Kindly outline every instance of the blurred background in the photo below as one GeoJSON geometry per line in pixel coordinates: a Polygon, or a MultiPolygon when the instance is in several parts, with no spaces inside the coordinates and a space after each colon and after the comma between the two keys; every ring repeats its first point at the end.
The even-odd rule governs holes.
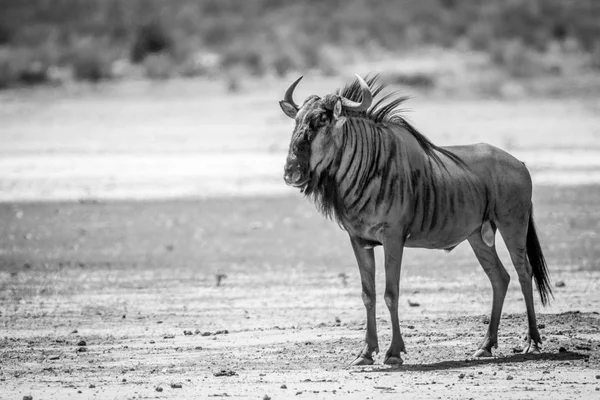
{"type": "Polygon", "coordinates": [[[394,63],[384,69],[394,83],[455,92],[470,91],[495,96],[522,91],[549,94],[589,92],[597,88],[597,75],[600,68],[600,6],[595,0],[536,0],[486,1],[426,0],[417,2],[384,0],[316,1],[262,0],[241,1],[229,0],[30,0],[2,0],[0,18],[0,88],[50,83],[63,84],[74,80],[94,82],[138,78],[159,79],[211,76],[225,79],[230,90],[235,91],[247,77],[285,77],[289,74],[310,71],[332,76],[350,64],[394,63]]]}
{"type": "Polygon", "coordinates": [[[311,94],[326,94],[347,82],[355,74],[379,73],[390,87],[414,98],[406,104],[408,118],[435,142],[442,145],[486,141],[512,151],[531,165],[538,180],[564,183],[597,181],[598,96],[600,85],[600,6],[595,0],[388,1],[186,0],[0,0],[0,137],[3,143],[0,161],[0,199],[69,199],[194,197],[290,193],[281,181],[281,169],[292,126],[276,105],[289,83],[302,74],[306,76],[297,91],[298,101],[311,94]]]}

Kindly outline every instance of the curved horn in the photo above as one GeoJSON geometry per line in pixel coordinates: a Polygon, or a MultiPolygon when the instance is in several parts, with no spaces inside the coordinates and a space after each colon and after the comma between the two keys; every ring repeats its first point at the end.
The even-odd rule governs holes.
{"type": "Polygon", "coordinates": [[[284,97],[284,101],[288,103],[293,106],[298,111],[300,107],[294,102],[293,97],[293,93],[297,85],[303,77],[304,76],[300,76],[296,81],[292,83],[288,89],[286,91],[284,97]]]}
{"type": "Polygon", "coordinates": [[[343,97],[341,98],[342,104],[347,110],[354,111],[358,112],[365,111],[371,106],[373,98],[369,87],[367,83],[357,74],[356,75],[357,79],[362,91],[362,99],[361,103],[352,101],[343,97]]]}

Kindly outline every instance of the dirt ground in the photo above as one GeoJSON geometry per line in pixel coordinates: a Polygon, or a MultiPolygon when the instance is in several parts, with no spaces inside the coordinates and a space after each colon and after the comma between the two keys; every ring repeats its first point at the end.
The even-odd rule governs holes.
{"type": "MultiPolygon", "coordinates": [[[[240,93],[227,93],[222,82],[185,82],[154,84],[136,82],[88,88],[77,87],[43,91],[2,92],[0,98],[0,399],[54,399],[213,398],[226,397],[256,399],[475,398],[541,399],[552,398],[598,398],[600,394],[600,208],[600,110],[596,99],[575,98],[502,100],[430,98],[424,93],[407,103],[410,119],[434,142],[442,145],[486,141],[511,151],[526,162],[533,174],[536,223],[550,269],[555,298],[545,309],[536,301],[538,320],[544,343],[541,356],[521,356],[517,351],[526,328],[524,302],[508,254],[498,238],[500,257],[512,277],[500,327],[499,347],[491,359],[470,358],[484,334],[491,305],[491,286],[467,244],[450,252],[407,249],[402,270],[400,320],[408,352],[401,368],[387,368],[380,353],[371,367],[349,367],[363,340],[365,319],[359,276],[347,236],[334,222],[324,220],[309,202],[283,185],[281,173],[292,125],[276,105],[287,84],[283,82],[243,82],[240,93]]],[[[391,339],[388,313],[383,301],[382,250],[377,248],[378,322],[380,345],[383,354],[391,339]]],[[[342,82],[307,77],[298,90],[298,101],[311,93],[324,93],[342,82]]]]}
{"type": "MultiPolygon", "coordinates": [[[[597,398],[600,387],[600,277],[598,241],[600,187],[559,188],[542,186],[536,189],[537,222],[551,272],[555,298],[549,307],[537,309],[544,345],[540,356],[523,356],[516,353],[526,326],[522,298],[513,269],[502,246],[501,256],[512,278],[501,321],[499,347],[492,359],[474,359],[470,357],[485,331],[492,298],[489,283],[467,245],[461,245],[451,253],[407,249],[401,283],[401,324],[408,351],[402,368],[382,366],[383,354],[379,354],[373,367],[347,367],[359,349],[364,333],[365,314],[360,295],[360,281],[345,233],[316,213],[313,206],[300,197],[148,202],[14,203],[0,205],[0,239],[3,244],[0,295],[0,398],[17,399],[29,394],[35,399],[80,398],[319,398],[486,398],[597,398]]],[[[389,316],[382,300],[381,252],[378,252],[378,325],[382,352],[390,343],[389,316]]]]}

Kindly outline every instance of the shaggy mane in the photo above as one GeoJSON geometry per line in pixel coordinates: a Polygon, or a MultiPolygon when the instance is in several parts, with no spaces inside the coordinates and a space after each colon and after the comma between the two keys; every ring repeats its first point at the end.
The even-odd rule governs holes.
{"type": "MultiPolygon", "coordinates": [[[[367,76],[365,80],[371,90],[373,97],[373,104],[367,111],[358,113],[353,113],[348,116],[352,117],[354,116],[366,118],[378,124],[384,123],[397,125],[407,130],[417,141],[428,156],[432,157],[435,161],[440,162],[439,153],[443,154],[461,166],[465,166],[464,162],[455,154],[432,143],[427,137],[422,134],[405,119],[401,113],[405,110],[399,107],[409,98],[395,91],[385,94],[381,93],[388,87],[380,81],[380,75],[375,75],[371,77],[367,76]]],[[[357,79],[334,93],[350,100],[358,102],[362,101],[362,90],[357,79]]]]}

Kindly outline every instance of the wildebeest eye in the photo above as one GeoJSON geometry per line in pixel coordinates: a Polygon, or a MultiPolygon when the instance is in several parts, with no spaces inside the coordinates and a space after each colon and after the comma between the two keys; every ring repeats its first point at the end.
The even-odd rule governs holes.
{"type": "Polygon", "coordinates": [[[311,126],[313,129],[317,129],[322,127],[328,123],[329,119],[326,113],[322,113],[315,118],[311,121],[311,126]]]}

